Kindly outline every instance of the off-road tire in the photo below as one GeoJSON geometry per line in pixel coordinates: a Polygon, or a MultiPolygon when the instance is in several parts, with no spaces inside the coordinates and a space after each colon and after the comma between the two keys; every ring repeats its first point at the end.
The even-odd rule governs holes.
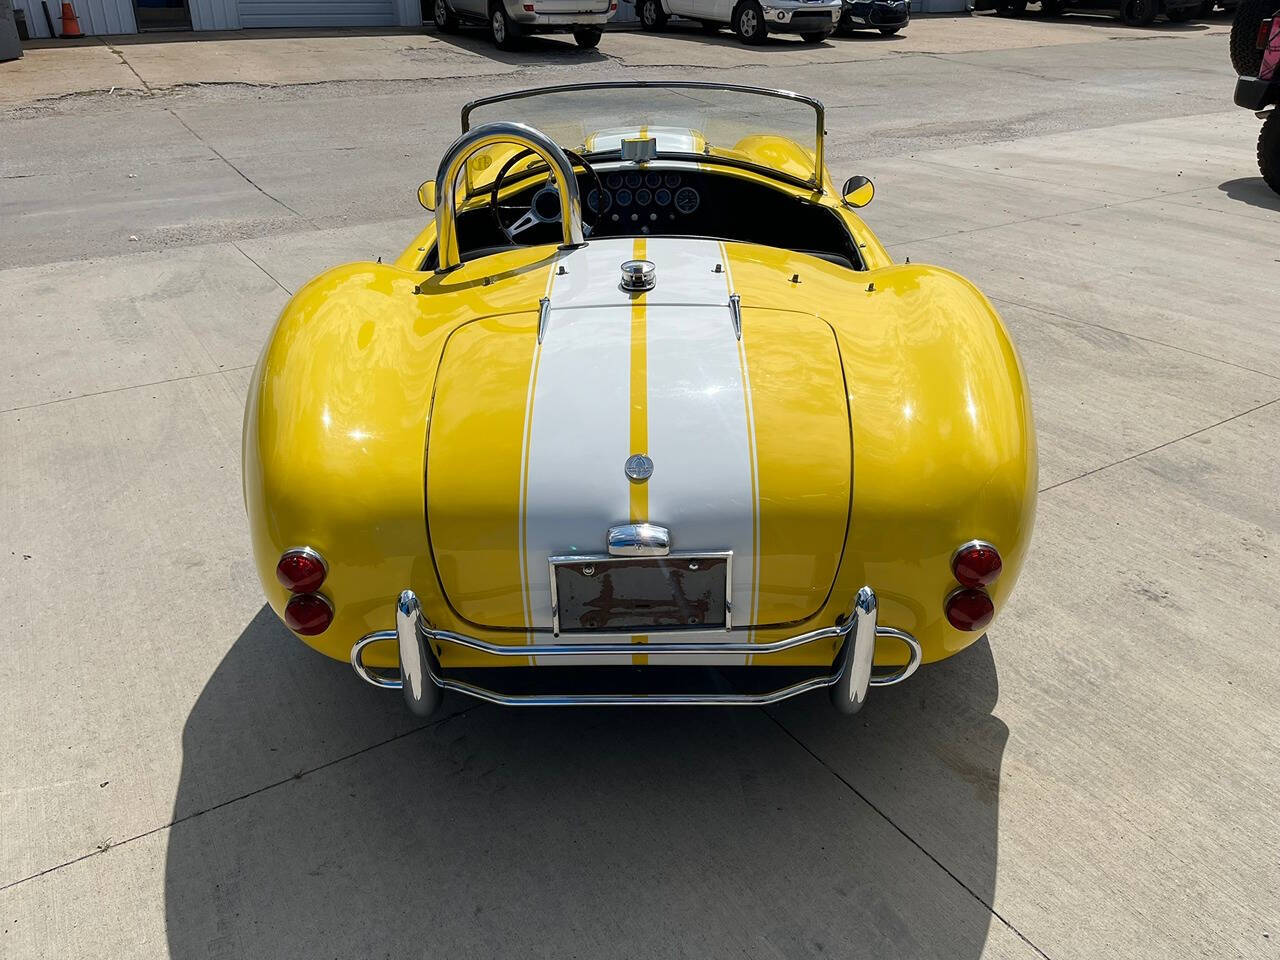
{"type": "Polygon", "coordinates": [[[573,35],[577,46],[583,49],[591,49],[597,47],[602,36],[602,31],[594,28],[581,28],[574,30],[573,35]]]}
{"type": "Polygon", "coordinates": [[[1262,20],[1270,18],[1280,12],[1280,3],[1275,0],[1241,0],[1236,10],[1230,33],[1230,54],[1233,67],[1239,76],[1256,77],[1261,66],[1262,52],[1256,48],[1257,36],[1262,20]]]}
{"type": "Polygon", "coordinates": [[[879,31],[882,35],[887,37],[896,35],[902,27],[898,26],[886,27],[879,28],[879,31]]]}
{"type": "Polygon", "coordinates": [[[503,50],[512,50],[518,48],[524,33],[520,25],[511,20],[501,0],[497,0],[490,5],[489,20],[489,26],[490,38],[496,48],[503,50]]]}
{"type": "Polygon", "coordinates": [[[1258,142],[1257,153],[1259,169],[1264,180],[1273,191],[1280,195],[1280,109],[1274,109],[1268,115],[1262,127],[1258,142]]]}
{"type": "Polygon", "coordinates": [[[660,0],[639,0],[637,11],[642,29],[649,31],[658,31],[664,29],[667,23],[668,17],[662,8],[660,0]]]}
{"type": "Polygon", "coordinates": [[[1158,0],[1121,0],[1120,17],[1125,24],[1131,26],[1148,26],[1155,20],[1159,7],[1158,0]]]}
{"type": "Polygon", "coordinates": [[[757,45],[764,43],[767,37],[767,26],[764,19],[763,11],[757,0],[743,0],[734,10],[732,24],[735,33],[744,44],[757,45]]]}
{"type": "Polygon", "coordinates": [[[433,19],[437,31],[441,33],[454,33],[458,27],[457,17],[448,5],[447,0],[434,0],[433,9],[433,19]]]}

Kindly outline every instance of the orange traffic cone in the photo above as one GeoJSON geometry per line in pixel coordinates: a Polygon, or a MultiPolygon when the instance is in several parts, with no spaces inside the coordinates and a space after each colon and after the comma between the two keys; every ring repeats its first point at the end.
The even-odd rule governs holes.
{"type": "Polygon", "coordinates": [[[65,38],[78,38],[83,36],[75,13],[72,4],[69,0],[64,0],[61,13],[62,29],[61,36],[65,38]]]}

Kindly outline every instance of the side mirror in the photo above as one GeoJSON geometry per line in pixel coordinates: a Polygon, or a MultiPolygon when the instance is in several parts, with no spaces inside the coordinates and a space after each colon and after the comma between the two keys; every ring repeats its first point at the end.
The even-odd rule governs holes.
{"type": "Polygon", "coordinates": [[[428,180],[421,184],[418,191],[418,198],[421,205],[427,210],[434,213],[436,209],[436,203],[437,199],[436,190],[436,185],[434,180],[428,180]]]}
{"type": "Polygon", "coordinates": [[[870,179],[864,176],[853,176],[846,181],[842,190],[842,196],[844,203],[853,208],[861,208],[866,206],[872,201],[874,194],[874,185],[870,179]]]}

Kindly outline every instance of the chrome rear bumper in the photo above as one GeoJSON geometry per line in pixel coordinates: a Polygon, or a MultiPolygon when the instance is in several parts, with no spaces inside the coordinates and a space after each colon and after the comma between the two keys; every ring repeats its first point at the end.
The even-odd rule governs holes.
{"type": "Polygon", "coordinates": [[[842,713],[853,714],[862,708],[869,687],[894,685],[910,677],[921,663],[921,646],[909,632],[877,625],[877,600],[871,587],[861,588],[849,614],[837,625],[766,643],[704,641],[639,643],[626,641],[519,646],[496,644],[453,632],[433,629],[424,619],[418,599],[411,590],[402,591],[397,602],[395,630],[376,631],[365,636],[352,648],[350,659],[355,672],[368,683],[386,689],[401,689],[411,711],[426,717],[438,708],[444,690],[451,690],[492,703],[509,706],[632,705],[766,705],[821,688],[829,688],[833,703],[842,713]],[[766,655],[837,638],[843,639],[832,674],[824,674],[765,693],[585,694],[506,694],[444,675],[434,649],[437,645],[450,644],[501,657],[614,656],[630,658],[634,654],[740,654],[766,655]],[[878,637],[898,639],[909,649],[909,663],[889,674],[873,677],[871,670],[878,637]],[[396,640],[400,663],[400,677],[393,677],[364,665],[362,655],[369,643],[396,640]]]}

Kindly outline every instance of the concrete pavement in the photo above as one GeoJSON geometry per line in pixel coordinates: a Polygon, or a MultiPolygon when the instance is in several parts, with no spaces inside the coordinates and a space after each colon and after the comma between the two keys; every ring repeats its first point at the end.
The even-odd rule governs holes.
{"type": "MultiPolygon", "coordinates": [[[[1280,914],[1274,799],[1280,792],[1276,590],[1280,582],[1280,334],[1272,321],[1280,294],[1280,200],[1261,186],[1252,158],[1258,121],[1233,107],[1222,28],[1126,32],[1102,20],[1043,24],[982,17],[939,39],[932,20],[912,25],[914,52],[858,41],[805,49],[784,40],[744,57],[732,80],[812,91],[828,101],[833,174],[873,176],[878,196],[866,215],[896,256],[953,266],[974,280],[1004,314],[1027,366],[1039,429],[1042,491],[1034,550],[1013,602],[986,642],[873,697],[861,717],[841,722],[818,696],[764,711],[603,711],[515,713],[453,701],[451,715],[427,726],[292,639],[263,605],[251,569],[239,484],[239,432],[249,368],[288,293],[329,263],[396,253],[422,219],[413,194],[455,131],[459,104],[492,89],[624,75],[651,55],[713,64],[741,49],[680,35],[666,48],[641,33],[605,37],[600,62],[540,47],[507,63],[467,40],[455,43],[494,75],[450,74],[429,84],[386,76],[264,88],[186,87],[179,71],[130,96],[92,94],[19,105],[0,118],[0,532],[0,720],[0,952],[6,957],[620,956],[1148,958],[1277,956],[1280,914]]],[[[638,75],[725,77],[680,66],[638,75]]]]}

